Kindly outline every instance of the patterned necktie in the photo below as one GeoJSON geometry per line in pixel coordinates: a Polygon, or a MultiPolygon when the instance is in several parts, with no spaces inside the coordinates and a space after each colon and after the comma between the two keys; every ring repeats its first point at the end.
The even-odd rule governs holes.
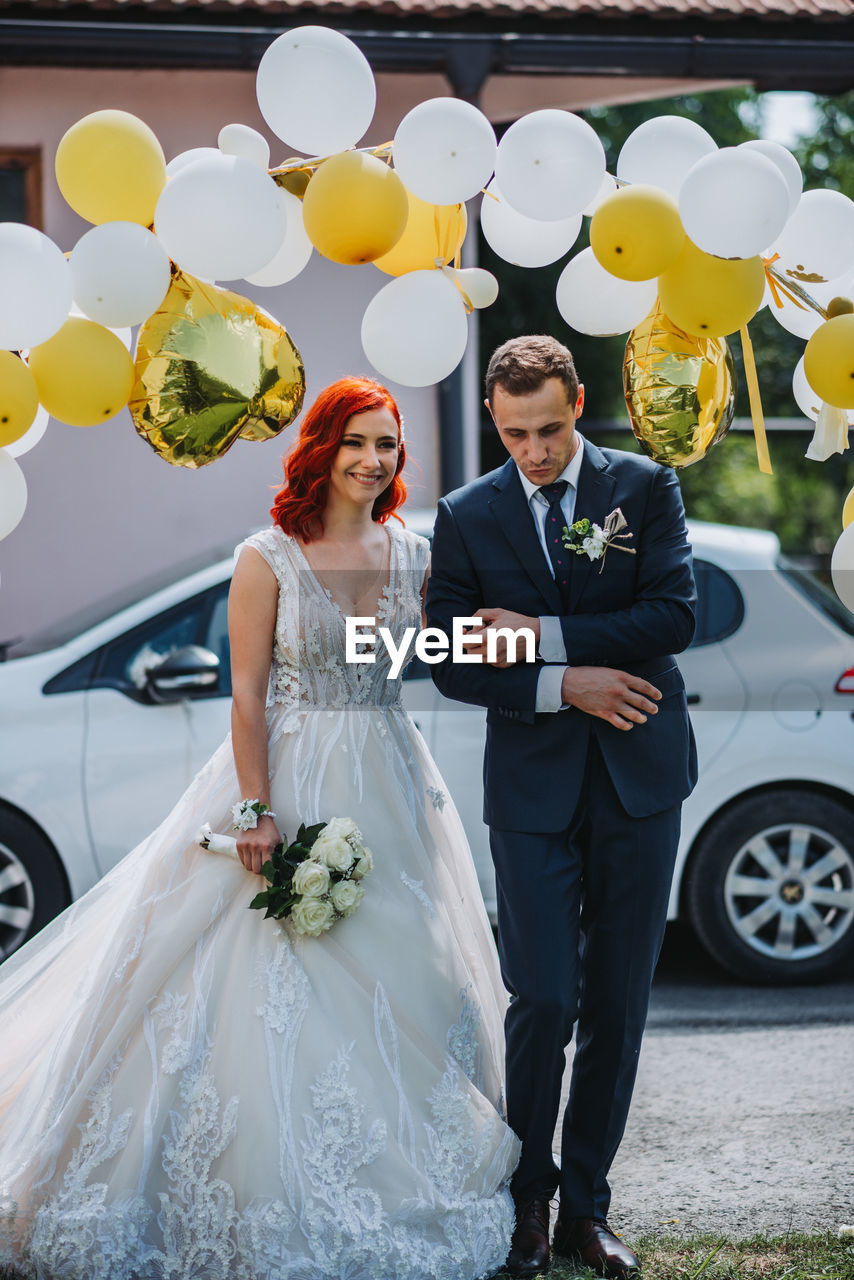
{"type": "Polygon", "coordinates": [[[545,537],[549,559],[553,568],[555,580],[565,609],[569,611],[569,584],[572,552],[568,551],[562,542],[562,533],[567,522],[561,507],[561,500],[569,486],[567,480],[561,480],[540,487],[539,491],[546,499],[549,505],[545,520],[545,537]]]}

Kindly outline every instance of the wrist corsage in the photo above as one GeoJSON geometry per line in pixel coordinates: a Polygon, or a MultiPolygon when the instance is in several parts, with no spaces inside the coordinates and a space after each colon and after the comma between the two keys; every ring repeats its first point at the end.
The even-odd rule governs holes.
{"type": "Polygon", "coordinates": [[[251,830],[256,828],[261,817],[275,818],[277,816],[271,808],[257,799],[243,799],[232,807],[233,829],[241,831],[251,830]]]}

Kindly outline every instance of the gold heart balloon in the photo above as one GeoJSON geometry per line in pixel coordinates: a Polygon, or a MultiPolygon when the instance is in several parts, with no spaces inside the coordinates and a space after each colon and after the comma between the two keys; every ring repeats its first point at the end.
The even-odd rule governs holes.
{"type": "Polygon", "coordinates": [[[293,421],[302,407],[305,389],[304,363],[285,329],[248,299],[175,270],[165,300],[140,330],[135,357],[136,382],[128,405],[137,431],[160,456],[172,465],[199,468],[221,457],[239,437],[255,441],[271,439],[293,421]]]}
{"type": "Polygon", "coordinates": [[[629,334],[623,368],[624,390],[633,431],[645,453],[659,463],[675,468],[684,468],[703,458],[728,431],[734,414],[736,378],[731,352],[725,338],[699,338],[685,333],[669,320],[659,306],[629,334]]]}

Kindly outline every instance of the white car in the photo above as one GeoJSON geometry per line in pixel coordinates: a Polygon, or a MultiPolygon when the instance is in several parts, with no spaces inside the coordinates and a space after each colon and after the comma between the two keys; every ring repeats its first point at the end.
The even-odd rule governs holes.
{"type": "MultiPolygon", "coordinates": [[[[774,534],[709,524],[690,524],[700,601],[693,647],[679,657],[700,752],[700,782],[683,809],[682,833],[669,915],[689,920],[711,954],[730,971],[750,981],[819,980],[849,969],[854,951],[854,619],[829,591],[781,557],[774,534]]],[[[0,957],[10,952],[80,894],[157,825],[229,729],[230,681],[226,604],[233,559],[223,557],[166,585],[151,582],[13,647],[0,670],[0,957]]],[[[481,764],[486,712],[444,699],[430,680],[429,669],[416,661],[406,671],[405,699],[443,773],[468,833],[488,911],[494,918],[495,888],[482,809],[481,764]]],[[[408,514],[408,525],[429,536],[432,512],[408,514]]]]}

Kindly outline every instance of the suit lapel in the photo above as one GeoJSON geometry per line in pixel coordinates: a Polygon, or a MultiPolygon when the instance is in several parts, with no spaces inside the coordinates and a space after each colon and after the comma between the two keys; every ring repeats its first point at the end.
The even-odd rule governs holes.
{"type": "Polygon", "coordinates": [[[501,533],[526,572],[555,615],[559,615],[562,611],[560,596],[549,569],[525,495],[514,464],[511,458],[501,470],[493,483],[496,491],[488,502],[501,533]]]}
{"type": "MultiPolygon", "coordinates": [[[[605,456],[585,438],[574,513],[574,521],[586,517],[601,526],[612,508],[611,501],[616,481],[605,456]]],[[[585,555],[576,555],[569,582],[570,614],[576,611],[579,600],[594,574],[598,575],[600,567],[598,561],[592,561],[585,555]]]]}

